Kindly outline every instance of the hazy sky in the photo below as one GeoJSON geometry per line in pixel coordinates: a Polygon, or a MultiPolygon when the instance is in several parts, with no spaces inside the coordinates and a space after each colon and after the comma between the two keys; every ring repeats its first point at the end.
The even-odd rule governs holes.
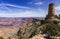
{"type": "Polygon", "coordinates": [[[57,6],[55,6],[56,9],[56,13],[59,14],[60,14],[60,0],[0,0],[0,17],[45,17],[48,12],[48,4],[52,2],[53,3],[57,6]]]}

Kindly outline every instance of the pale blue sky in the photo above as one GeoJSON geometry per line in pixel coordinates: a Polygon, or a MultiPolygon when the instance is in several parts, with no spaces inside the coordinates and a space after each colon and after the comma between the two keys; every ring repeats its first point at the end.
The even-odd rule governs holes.
{"type": "Polygon", "coordinates": [[[56,14],[60,14],[60,0],[0,0],[0,17],[45,17],[48,12],[48,4],[52,2],[57,6],[55,6],[56,10],[56,14]]]}

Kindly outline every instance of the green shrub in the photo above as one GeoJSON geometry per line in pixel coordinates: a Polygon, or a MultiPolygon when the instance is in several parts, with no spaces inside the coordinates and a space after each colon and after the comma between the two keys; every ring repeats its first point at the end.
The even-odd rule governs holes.
{"type": "Polygon", "coordinates": [[[8,39],[11,39],[11,37],[8,37],[8,39]]]}
{"type": "Polygon", "coordinates": [[[28,37],[24,35],[22,35],[17,38],[19,39],[28,39],[28,37]]]}
{"type": "Polygon", "coordinates": [[[60,18],[60,13],[59,15],[59,20],[60,18]]]}
{"type": "Polygon", "coordinates": [[[2,37],[0,37],[0,39],[5,39],[2,37]]]}
{"type": "Polygon", "coordinates": [[[48,35],[55,36],[60,36],[60,26],[53,23],[49,23],[51,24],[47,24],[43,26],[42,25],[41,31],[46,34],[48,35]]]}

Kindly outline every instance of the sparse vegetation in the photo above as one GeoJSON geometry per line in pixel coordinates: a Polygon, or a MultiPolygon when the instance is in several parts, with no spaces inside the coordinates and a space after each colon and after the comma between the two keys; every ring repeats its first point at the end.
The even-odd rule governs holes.
{"type": "MultiPolygon", "coordinates": [[[[22,38],[24,36],[28,37],[28,38],[32,38],[34,36],[39,33],[38,29],[37,28],[41,25],[41,22],[40,21],[37,21],[31,25],[24,28],[24,33],[22,34],[20,32],[21,36],[18,37],[22,38]],[[37,31],[37,32],[36,31],[37,31]],[[21,37],[22,36],[22,37],[21,37]]],[[[18,34],[18,33],[17,34],[18,34]]]]}
{"type": "Polygon", "coordinates": [[[60,18],[60,13],[59,15],[59,20],[60,18]]]}
{"type": "Polygon", "coordinates": [[[2,37],[0,37],[0,39],[5,39],[2,37]]]}
{"type": "Polygon", "coordinates": [[[53,22],[49,24],[45,24],[44,27],[43,25],[41,29],[43,33],[51,36],[60,36],[60,26],[56,24],[54,24],[53,22]]]}
{"type": "Polygon", "coordinates": [[[46,34],[48,36],[60,36],[60,25],[57,24],[58,22],[50,20],[51,21],[47,20],[47,24],[46,22],[44,23],[42,23],[42,26],[40,21],[37,22],[37,21],[31,25],[24,28],[25,31],[24,34],[20,34],[23,36],[21,37],[20,38],[24,37],[22,38],[28,37],[26,38],[31,38],[36,35],[41,34],[46,34]],[[49,22],[48,23],[48,21],[49,21],[49,22]]]}
{"type": "Polygon", "coordinates": [[[11,39],[11,37],[8,37],[8,39],[11,39]]]}
{"type": "Polygon", "coordinates": [[[20,39],[28,39],[28,37],[24,35],[21,35],[17,38],[20,39]]]}

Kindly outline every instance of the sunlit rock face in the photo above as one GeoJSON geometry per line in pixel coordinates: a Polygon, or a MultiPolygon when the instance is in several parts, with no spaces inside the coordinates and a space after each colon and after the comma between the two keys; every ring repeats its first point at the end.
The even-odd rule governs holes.
{"type": "Polygon", "coordinates": [[[1,32],[0,36],[2,36],[6,34],[3,30],[0,30],[0,34],[1,32]]]}
{"type": "Polygon", "coordinates": [[[45,36],[41,35],[36,35],[31,38],[32,39],[47,39],[43,37],[45,36]]]}
{"type": "Polygon", "coordinates": [[[19,27],[12,26],[14,27],[9,27],[5,28],[7,27],[3,27],[1,28],[0,26],[0,36],[5,38],[6,39],[11,36],[12,36],[17,33],[17,32],[19,28],[19,27]]]}

